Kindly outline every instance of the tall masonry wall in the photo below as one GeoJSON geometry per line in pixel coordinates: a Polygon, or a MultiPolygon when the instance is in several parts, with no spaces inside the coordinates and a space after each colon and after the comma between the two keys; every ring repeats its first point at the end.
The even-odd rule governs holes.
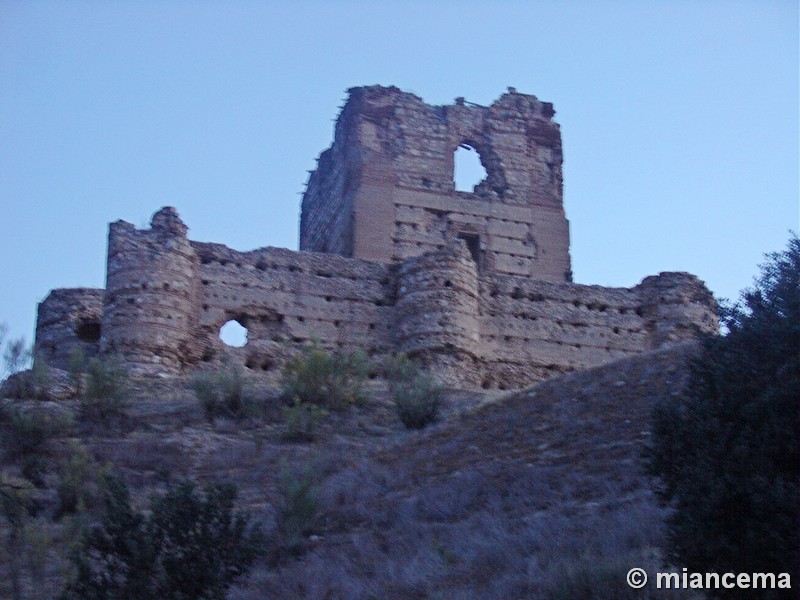
{"type": "Polygon", "coordinates": [[[302,201],[300,251],[266,247],[247,252],[187,239],[188,230],[173,207],[164,207],[154,215],[149,229],[138,229],[123,220],[110,224],[106,289],[53,290],[38,307],[36,358],[65,369],[75,347],[88,356],[116,356],[135,375],[170,375],[199,367],[233,363],[261,376],[276,376],[302,344],[316,342],[329,349],[364,350],[375,359],[403,351],[432,368],[443,380],[460,387],[514,389],[563,372],[582,369],[693,337],[699,331],[716,331],[717,323],[712,295],[700,280],[688,273],[665,273],[647,278],[634,288],[610,288],[571,283],[568,224],[562,205],[561,140],[552,105],[511,89],[487,108],[458,99],[452,106],[432,106],[393,87],[352,88],[337,122],[332,146],[321,154],[302,201]],[[476,149],[488,174],[470,193],[456,192],[453,183],[453,152],[462,143],[476,149]],[[233,320],[247,328],[247,342],[242,348],[227,347],[218,336],[222,325],[233,320]]]}
{"type": "Polygon", "coordinates": [[[683,273],[663,273],[629,289],[549,282],[500,273],[481,275],[466,241],[458,239],[441,249],[391,265],[326,254],[267,248],[241,253],[222,245],[189,241],[184,226],[174,209],[167,207],[156,213],[150,229],[140,230],[123,221],[110,225],[108,288],[101,302],[97,290],[55,290],[40,304],[36,349],[58,348],[44,356],[50,365],[66,368],[70,345],[80,342],[79,331],[86,323],[94,323],[96,338],[81,341],[88,354],[115,355],[135,374],[174,374],[203,365],[238,364],[251,372],[276,376],[301,344],[316,342],[329,349],[363,350],[376,359],[405,351],[436,371],[446,381],[459,387],[512,389],[558,374],[588,367],[693,337],[698,330],[713,331],[716,325],[712,295],[696,277],[683,273]],[[227,347],[219,338],[220,327],[233,319],[248,329],[247,342],[242,348],[227,347]]]}
{"type": "Polygon", "coordinates": [[[487,108],[459,100],[451,106],[429,106],[418,97],[391,87],[372,86],[352,89],[336,125],[333,145],[319,157],[317,169],[311,173],[302,203],[300,250],[327,252],[385,262],[399,261],[442,248],[459,237],[470,241],[480,271],[521,275],[549,281],[571,280],[568,225],[562,202],[562,151],[559,125],[552,121],[553,105],[511,89],[487,108]],[[476,149],[488,176],[469,193],[456,191],[453,179],[455,150],[463,144],[476,149]]]}

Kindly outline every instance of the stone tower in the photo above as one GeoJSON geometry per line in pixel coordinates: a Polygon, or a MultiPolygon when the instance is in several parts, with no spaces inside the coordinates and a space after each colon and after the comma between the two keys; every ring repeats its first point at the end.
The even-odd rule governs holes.
{"type": "Polygon", "coordinates": [[[400,351],[413,356],[452,386],[474,389],[514,389],[563,373],[586,368],[693,338],[699,332],[716,332],[715,302],[707,287],[692,274],[668,272],[649,277],[630,289],[572,283],[568,226],[562,203],[561,138],[551,105],[511,88],[488,108],[458,99],[450,106],[429,106],[416,96],[393,87],[353,87],[336,123],[333,145],[320,155],[302,202],[300,251],[267,247],[241,252],[216,243],[192,241],[175,209],[167,206],[154,214],[150,228],[140,230],[122,220],[110,224],[106,289],[55,289],[39,304],[36,337],[36,357],[55,367],[67,368],[76,349],[87,356],[114,357],[132,374],[164,376],[199,367],[238,366],[251,374],[276,379],[299,346],[314,341],[329,350],[366,350],[377,363],[400,351]],[[477,150],[487,175],[469,192],[457,191],[454,184],[454,151],[462,145],[477,150]],[[243,347],[229,347],[219,336],[221,329],[231,320],[248,329],[243,347]]]}
{"type": "Polygon", "coordinates": [[[459,379],[474,386],[479,384],[477,369],[465,369],[463,365],[478,362],[480,341],[480,288],[477,267],[464,240],[455,240],[453,244],[440,250],[406,260],[401,266],[398,273],[395,334],[397,350],[422,359],[443,378],[454,380],[459,379]]]}
{"type": "Polygon", "coordinates": [[[177,373],[184,364],[193,360],[191,349],[197,313],[198,258],[187,237],[187,228],[173,207],[164,207],[153,216],[150,229],[138,230],[130,223],[119,221],[111,224],[109,230],[107,280],[102,324],[101,353],[115,354],[126,364],[132,373],[140,374],[177,373]]]}
{"type": "Polygon", "coordinates": [[[568,225],[562,202],[562,150],[559,125],[552,121],[553,106],[511,88],[488,108],[459,100],[452,106],[430,106],[414,95],[392,87],[371,86],[350,89],[348,99],[337,122],[332,146],[319,156],[317,169],[311,173],[302,203],[300,249],[384,262],[397,262],[442,248],[459,238],[464,240],[481,273],[515,274],[553,282],[571,281],[568,225]],[[476,150],[488,175],[469,193],[454,190],[454,153],[462,144],[476,150]]]}

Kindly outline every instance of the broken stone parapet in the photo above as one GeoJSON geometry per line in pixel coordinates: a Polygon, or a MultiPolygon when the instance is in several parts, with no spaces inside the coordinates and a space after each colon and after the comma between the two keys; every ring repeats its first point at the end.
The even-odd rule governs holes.
{"type": "Polygon", "coordinates": [[[320,155],[303,197],[299,251],[267,247],[241,252],[219,244],[192,241],[176,209],[166,206],[154,214],[149,228],[140,230],[122,220],[109,225],[106,290],[54,290],[38,307],[36,354],[53,367],[66,368],[71,350],[78,348],[87,356],[116,357],[132,375],[171,376],[201,367],[239,366],[251,375],[277,379],[283,366],[303,344],[316,343],[329,350],[364,350],[378,362],[401,351],[409,354],[451,385],[467,388],[514,389],[566,372],[584,369],[717,330],[714,298],[702,282],[688,273],[660,273],[629,289],[571,283],[568,224],[562,202],[560,131],[552,105],[511,89],[486,108],[461,99],[451,106],[429,106],[418,97],[393,87],[352,88],[336,124],[333,144],[320,155]],[[457,192],[453,185],[453,151],[463,143],[477,150],[488,175],[470,192],[457,192]],[[230,347],[219,338],[222,326],[234,320],[248,331],[243,347],[230,347]]]}
{"type": "Polygon", "coordinates": [[[67,370],[71,354],[78,351],[87,359],[98,355],[100,346],[101,328],[105,292],[101,289],[79,288],[53,290],[38,306],[34,350],[35,358],[55,367],[67,370]]]}
{"type": "Polygon", "coordinates": [[[562,202],[562,154],[560,128],[553,120],[552,105],[516,91],[504,94],[488,108],[461,101],[449,106],[430,106],[416,96],[391,87],[372,86],[352,89],[338,121],[332,146],[320,155],[316,169],[311,173],[302,203],[300,249],[386,262],[399,261],[440,249],[460,237],[470,236],[479,250],[481,271],[523,275],[549,281],[570,280],[569,229],[562,202]],[[471,193],[454,190],[454,151],[463,145],[476,149],[487,174],[471,193]]]}
{"type": "Polygon", "coordinates": [[[173,207],[164,207],[153,216],[150,229],[138,230],[128,223],[120,221],[110,224],[108,248],[107,283],[102,325],[101,350],[104,354],[118,355],[133,374],[178,373],[184,364],[192,363],[194,358],[191,351],[197,314],[198,259],[186,236],[187,229],[173,207]]]}

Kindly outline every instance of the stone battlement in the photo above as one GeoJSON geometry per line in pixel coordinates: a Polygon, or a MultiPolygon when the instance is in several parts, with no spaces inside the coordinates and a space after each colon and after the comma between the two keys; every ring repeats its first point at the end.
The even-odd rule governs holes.
{"type": "Polygon", "coordinates": [[[551,105],[512,90],[487,108],[457,100],[453,106],[433,107],[398,89],[374,86],[352,89],[336,125],[333,145],[321,155],[302,201],[301,252],[269,247],[241,253],[222,245],[188,240],[186,227],[173,207],[164,207],[154,215],[150,229],[139,230],[122,220],[109,225],[107,290],[54,290],[39,306],[36,340],[37,355],[53,366],[65,368],[72,347],[79,347],[88,355],[115,355],[135,375],[170,375],[201,366],[234,361],[254,373],[277,375],[297,345],[315,341],[330,349],[364,349],[375,359],[405,351],[435,370],[444,380],[461,387],[509,389],[687,339],[717,327],[713,298],[701,281],[687,273],[665,273],[647,278],[632,289],[571,284],[568,230],[561,199],[561,140],[551,105]],[[455,191],[452,180],[454,150],[463,143],[478,150],[488,175],[471,193],[455,191]],[[244,348],[227,347],[219,338],[220,327],[234,319],[249,331],[244,348]]]}

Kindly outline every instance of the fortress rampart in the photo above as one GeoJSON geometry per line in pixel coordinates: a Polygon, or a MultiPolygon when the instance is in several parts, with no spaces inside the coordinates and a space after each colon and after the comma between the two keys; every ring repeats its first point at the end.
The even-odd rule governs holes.
{"type": "Polygon", "coordinates": [[[570,281],[569,230],[562,203],[562,154],[560,128],[553,120],[553,106],[511,89],[488,108],[459,100],[452,106],[430,107],[418,97],[391,87],[351,88],[349,98],[336,125],[333,145],[319,157],[317,169],[311,174],[302,203],[300,250],[332,253],[384,262],[394,262],[436,250],[458,237],[468,240],[481,270],[521,275],[549,281],[570,281]],[[462,145],[477,150],[487,175],[470,193],[454,191],[454,151],[462,145]]]}
{"type": "Polygon", "coordinates": [[[482,277],[464,240],[397,265],[358,260],[333,255],[268,248],[241,253],[219,244],[189,242],[175,210],[167,207],[155,215],[151,229],[140,231],[121,221],[110,226],[109,285],[103,300],[101,290],[54,290],[39,307],[37,348],[48,363],[65,369],[70,348],[78,344],[88,355],[115,354],[135,374],[178,374],[181,370],[226,360],[253,372],[277,375],[295,345],[315,341],[331,349],[363,349],[376,358],[403,351],[417,357],[453,384],[475,387],[509,389],[572,370],[585,368],[695,336],[696,329],[713,330],[716,323],[711,295],[696,277],[683,273],[662,273],[631,289],[548,282],[500,273],[482,277]],[[229,348],[218,338],[221,326],[233,319],[248,329],[248,343],[242,348],[229,348]],[[77,336],[88,327],[96,337],[77,336]]]}
{"type": "Polygon", "coordinates": [[[39,306],[36,340],[37,355],[51,365],[65,369],[71,349],[79,346],[87,355],[117,356],[133,374],[172,375],[205,365],[238,364],[252,373],[275,376],[300,344],[315,341],[330,349],[365,349],[374,359],[405,351],[436,371],[445,380],[460,387],[512,389],[549,377],[690,338],[698,331],[714,331],[717,325],[712,295],[694,275],[663,272],[628,290],[571,283],[568,228],[561,201],[561,142],[551,105],[511,90],[489,108],[458,102],[451,107],[430,107],[413,95],[378,86],[353,89],[337,124],[333,146],[322,154],[304,197],[301,222],[301,252],[269,247],[241,253],[219,244],[191,241],[175,208],[165,207],[154,215],[150,228],[140,230],[121,220],[110,225],[106,290],[54,290],[39,306]],[[452,179],[453,150],[464,142],[479,150],[488,177],[470,193],[454,191],[452,179]],[[247,342],[243,348],[227,347],[219,337],[220,327],[234,319],[247,329],[247,342]]]}

